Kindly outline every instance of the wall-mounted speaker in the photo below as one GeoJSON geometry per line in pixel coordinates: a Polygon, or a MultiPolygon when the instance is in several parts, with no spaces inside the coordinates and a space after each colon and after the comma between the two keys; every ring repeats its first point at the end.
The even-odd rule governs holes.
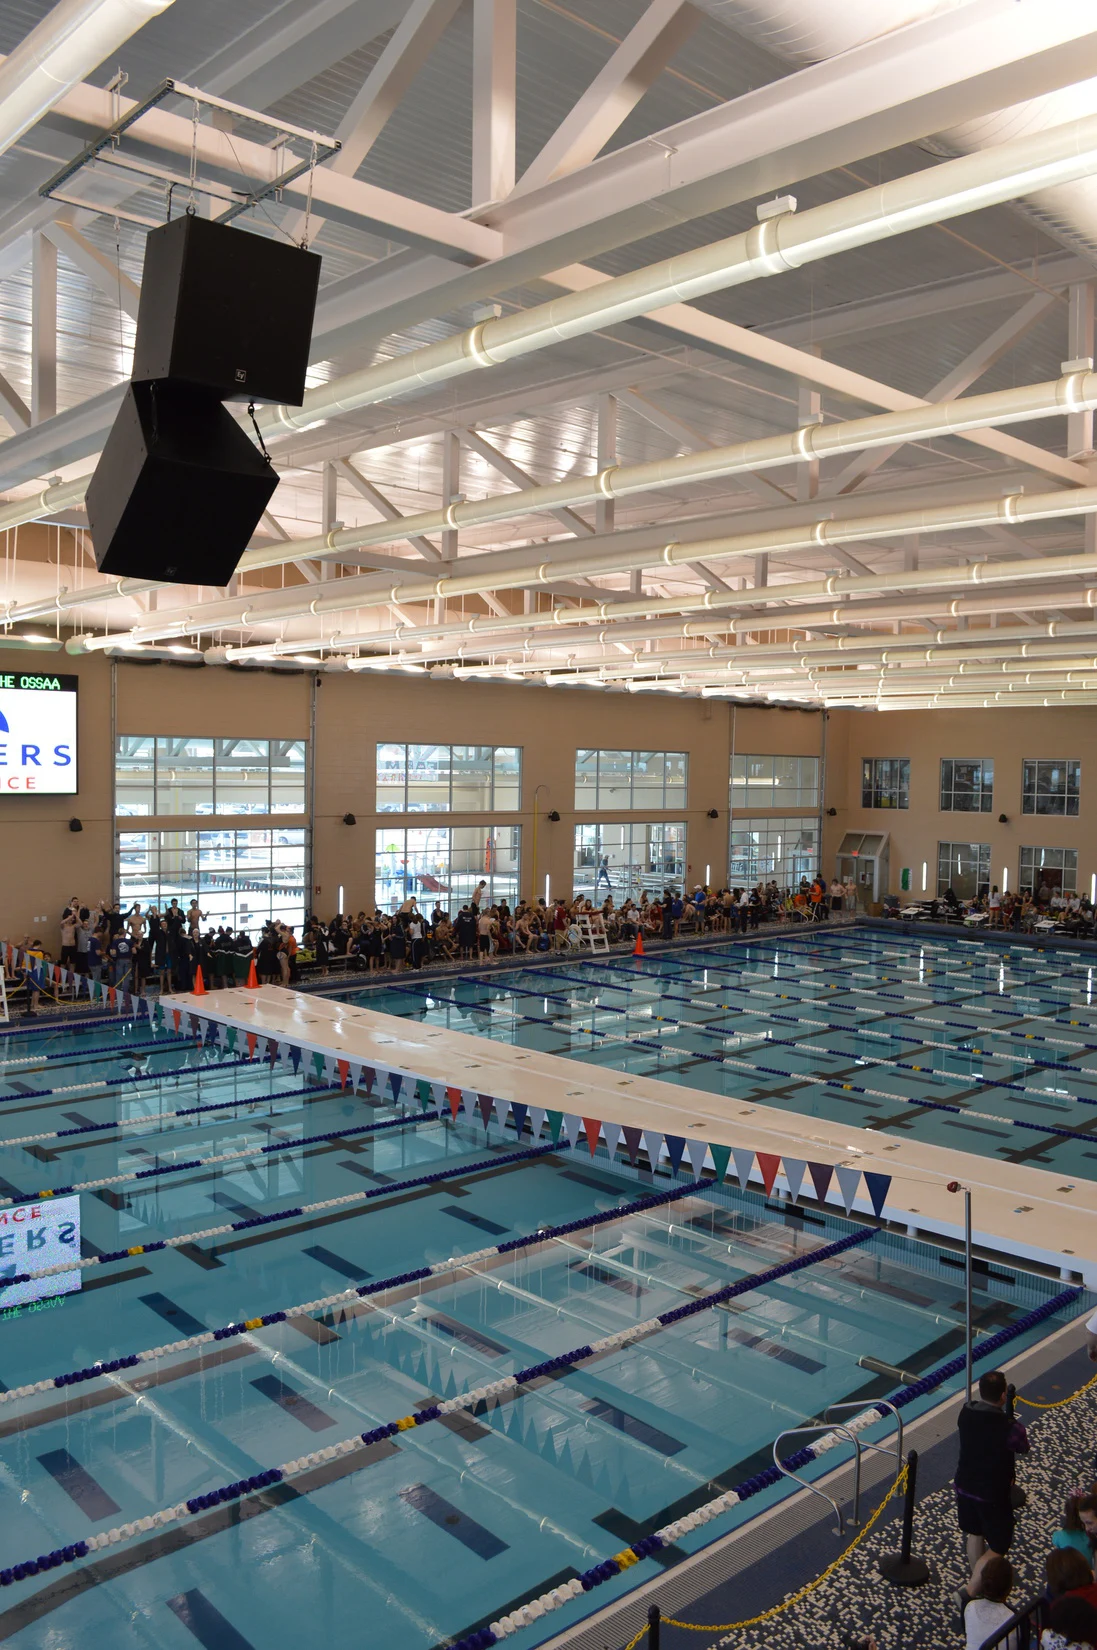
{"type": "Polygon", "coordinates": [[[83,831],[82,821],[78,818],[74,817],[69,820],[68,825],[69,830],[74,833],[83,831]]]}

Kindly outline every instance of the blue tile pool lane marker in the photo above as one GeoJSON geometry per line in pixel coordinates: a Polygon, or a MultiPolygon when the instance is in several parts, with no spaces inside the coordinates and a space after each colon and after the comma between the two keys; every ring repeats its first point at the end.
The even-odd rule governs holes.
{"type": "MultiPolygon", "coordinates": [[[[177,1248],[208,1239],[322,1211],[464,1177],[512,1163],[528,1161],[566,1149],[566,1143],[562,1141],[519,1149],[490,1159],[460,1164],[424,1175],[358,1192],[290,1208],[116,1251],[70,1259],[52,1266],[0,1279],[0,1290],[40,1278],[172,1248],[177,1248]]],[[[113,1360],[113,1368],[129,1367],[128,1360],[113,1360]]],[[[110,1373],[110,1364],[105,1366],[90,1373],[110,1373]]],[[[281,1315],[273,1314],[263,1321],[281,1321],[281,1315]]],[[[430,1268],[414,1276],[430,1276],[430,1268]]]]}
{"type": "Polygon", "coordinates": [[[436,1109],[369,1123],[362,1123],[309,1136],[294,1137],[204,1157],[160,1164],[154,1167],[131,1170],[50,1189],[42,1189],[0,1197],[0,1207],[57,1196],[65,1196],[130,1182],[146,1180],[172,1174],[265,1155],[276,1155],[307,1146],[440,1120],[441,1115],[436,1109]]]}
{"type": "Polygon", "coordinates": [[[508,1550],[508,1544],[484,1526],[446,1500],[427,1485],[420,1483],[398,1491],[404,1502],[461,1543],[481,1559],[488,1560],[508,1550]]]}
{"type": "Polygon", "coordinates": [[[120,1512],[122,1508],[66,1449],[58,1448],[37,1457],[39,1464],[49,1473],[60,1487],[90,1521],[97,1522],[120,1512]]]}
{"type": "Polygon", "coordinates": [[[216,1608],[198,1589],[193,1589],[166,1600],[167,1606],[182,1624],[206,1650],[255,1650],[252,1645],[216,1608]]]}
{"type": "MultiPolygon", "coordinates": [[[[274,1323],[322,1312],[453,1270],[474,1266],[477,1262],[539,1244],[583,1230],[589,1230],[693,1196],[714,1184],[711,1180],[692,1179],[687,1182],[564,1224],[540,1229],[531,1234],[460,1256],[454,1256],[410,1272],[392,1276],[253,1318],[189,1336],[167,1344],[0,1392],[0,1404],[83,1382],[169,1356],[257,1330],[274,1323]]],[[[569,1150],[566,1140],[556,1150],[569,1150]]]]}
{"type": "MultiPolygon", "coordinates": [[[[90,1537],[80,1542],[0,1570],[1,1588],[111,1546],[270,1487],[333,1460],[383,1442],[461,1410],[472,1409],[550,1374],[554,1375],[688,1319],[737,1296],[755,1291],[875,1239],[878,1228],[862,1228],[804,1255],[739,1280],[664,1313],[558,1355],[477,1388],[287,1462],[90,1537]]],[[[478,1257],[504,1253],[610,1218],[621,1218],[617,1210],[501,1244],[478,1257]]],[[[423,1268],[375,1287],[365,1286],[352,1293],[367,1295],[430,1275],[439,1268],[423,1268]]],[[[650,1207],[699,1188],[694,1184],[636,1202],[650,1207]]],[[[679,1522],[683,1530],[705,1521],[695,1512],[679,1522]]],[[[881,1417],[874,1409],[864,1427],[881,1417]]],[[[721,1496],[720,1510],[734,1503],[721,1496]]],[[[440,1263],[443,1270],[455,1266],[455,1261],[440,1263]]],[[[280,1321],[286,1314],[271,1315],[280,1321]]],[[[1076,1299],[1081,1290],[1069,1292],[1076,1299]]]]}

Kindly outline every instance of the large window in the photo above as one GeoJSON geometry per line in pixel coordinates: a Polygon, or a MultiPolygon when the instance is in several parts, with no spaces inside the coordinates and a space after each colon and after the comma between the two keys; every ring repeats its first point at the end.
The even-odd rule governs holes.
{"type": "Polygon", "coordinates": [[[600,901],[610,893],[618,906],[627,897],[638,898],[643,891],[654,897],[668,887],[682,893],[685,875],[686,827],[685,822],[628,822],[619,824],[596,822],[575,826],[574,893],[600,901]]]}
{"type": "Polygon", "coordinates": [[[909,805],[909,759],[893,758],[865,758],[862,765],[862,808],[890,808],[907,809],[909,805]]]}
{"type": "Polygon", "coordinates": [[[1061,815],[1079,815],[1081,761],[1064,759],[1035,759],[1023,761],[1022,812],[1028,814],[1061,815]]]}
{"type": "Polygon", "coordinates": [[[185,910],[196,897],[206,919],[203,927],[227,924],[256,935],[262,924],[274,918],[301,929],[305,911],[306,830],[301,827],[270,827],[251,830],[181,830],[121,832],[118,837],[119,893],[123,911],[134,902],[163,909],[175,898],[185,910]]]}
{"type": "Polygon", "coordinates": [[[116,813],[121,816],[185,815],[189,816],[299,814],[307,812],[306,741],[296,740],[121,735],[116,742],[116,813]]]}
{"type": "Polygon", "coordinates": [[[731,832],[729,870],[729,887],[751,887],[761,880],[776,880],[781,888],[797,886],[803,876],[813,877],[819,869],[819,821],[794,817],[770,818],[748,822],[733,822],[731,832]]]}
{"type": "Polygon", "coordinates": [[[940,767],[940,811],[991,812],[993,804],[993,760],[980,760],[942,759],[940,767]]]}
{"type": "Polygon", "coordinates": [[[1078,885],[1078,855],[1076,850],[1058,848],[1022,847],[1020,851],[1020,887],[1038,893],[1041,887],[1046,887],[1052,891],[1059,888],[1069,892],[1076,892],[1078,885]]]}
{"type": "Polygon", "coordinates": [[[514,907],[519,894],[521,826],[383,827],[376,831],[376,908],[386,912],[396,911],[404,901],[414,896],[421,907],[430,910],[437,903],[453,914],[467,902],[481,881],[486,882],[486,903],[495,903],[504,898],[514,907]]]}
{"type": "Polygon", "coordinates": [[[377,807],[379,812],[486,812],[516,810],[520,807],[521,748],[425,744],[377,744],[377,807]]]}
{"type": "Polygon", "coordinates": [[[736,755],[732,756],[730,800],[733,811],[778,807],[794,809],[811,809],[819,806],[819,758],[807,756],[736,755]]]}
{"type": "Polygon", "coordinates": [[[938,842],[937,894],[941,897],[951,887],[957,898],[972,899],[982,890],[989,888],[991,848],[989,844],[938,842]]]}
{"type": "Polygon", "coordinates": [[[683,808],[686,800],[688,758],[685,752],[579,749],[576,753],[575,780],[575,807],[577,811],[683,808]]]}

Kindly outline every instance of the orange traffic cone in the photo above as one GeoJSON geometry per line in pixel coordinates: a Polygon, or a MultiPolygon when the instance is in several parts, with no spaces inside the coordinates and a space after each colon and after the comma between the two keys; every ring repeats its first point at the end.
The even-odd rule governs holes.
{"type": "Polygon", "coordinates": [[[641,957],[645,955],[642,936],[642,931],[638,928],[633,952],[632,955],[641,957]]]}
{"type": "Polygon", "coordinates": [[[254,955],[251,960],[246,984],[247,988],[258,988],[259,983],[256,968],[254,955]]]}
{"type": "Polygon", "coordinates": [[[203,973],[200,963],[196,967],[192,995],[199,996],[209,993],[204,983],[203,973]]]}

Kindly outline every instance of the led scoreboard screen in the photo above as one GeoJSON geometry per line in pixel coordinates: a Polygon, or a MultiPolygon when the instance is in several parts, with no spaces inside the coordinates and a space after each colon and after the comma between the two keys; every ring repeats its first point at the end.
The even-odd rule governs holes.
{"type": "Polygon", "coordinates": [[[77,675],[29,672],[0,673],[0,793],[71,794],[77,793],[77,675]]]}

